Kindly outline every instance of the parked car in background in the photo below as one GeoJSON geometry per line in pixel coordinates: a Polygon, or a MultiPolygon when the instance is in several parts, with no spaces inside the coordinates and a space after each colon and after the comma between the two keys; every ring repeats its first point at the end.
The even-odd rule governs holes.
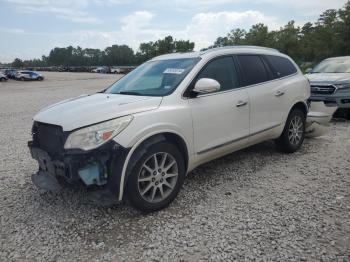
{"type": "Polygon", "coordinates": [[[324,60],[309,71],[310,72],[306,75],[310,82],[311,88],[311,94],[310,101],[322,101],[326,106],[343,108],[350,112],[350,56],[346,56],[344,57],[339,57],[329,58],[324,60]]]}
{"type": "Polygon", "coordinates": [[[98,67],[94,69],[91,70],[91,72],[96,73],[102,73],[107,74],[105,73],[110,73],[110,71],[109,67],[105,66],[101,66],[103,67],[98,67]]]}
{"type": "Polygon", "coordinates": [[[15,76],[15,79],[18,80],[24,81],[27,80],[37,80],[41,81],[45,78],[41,74],[33,71],[18,71],[15,76]]]}
{"type": "Polygon", "coordinates": [[[122,69],[118,67],[111,67],[110,72],[110,73],[115,74],[119,74],[123,73],[123,69],[122,69]]]}
{"type": "Polygon", "coordinates": [[[7,77],[11,79],[15,79],[15,76],[18,70],[14,69],[5,69],[5,70],[4,72],[7,77]]]}
{"type": "Polygon", "coordinates": [[[175,199],[182,185],[187,173],[199,165],[232,152],[269,139],[274,139],[279,150],[290,153],[297,151],[303,145],[310,92],[309,82],[291,58],[273,49],[241,46],[210,49],[206,51],[165,55],[154,58],[138,67],[102,92],[64,101],[43,109],[35,116],[32,131],[32,140],[28,144],[32,157],[38,161],[39,171],[32,175],[32,181],[40,188],[56,190],[60,188],[56,177],[61,177],[72,183],[81,181],[87,186],[95,186],[95,199],[105,204],[127,198],[133,206],[144,211],[154,211],[165,207],[175,199]]]}
{"type": "Polygon", "coordinates": [[[0,81],[7,81],[8,79],[8,77],[2,72],[0,72],[0,81]]]}
{"type": "Polygon", "coordinates": [[[110,72],[116,74],[128,74],[130,72],[134,69],[135,69],[135,66],[113,66],[115,67],[111,67],[110,72]]]}

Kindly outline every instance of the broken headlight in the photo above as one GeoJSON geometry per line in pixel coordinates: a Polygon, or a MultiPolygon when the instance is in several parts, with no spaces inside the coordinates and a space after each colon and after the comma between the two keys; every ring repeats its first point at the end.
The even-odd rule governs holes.
{"type": "Polygon", "coordinates": [[[133,117],[129,115],[97,124],[83,128],[79,129],[80,130],[75,131],[69,135],[66,142],[64,146],[65,149],[75,149],[90,150],[95,148],[105,143],[110,140],[126,128],[128,124],[132,121],[133,117]]]}

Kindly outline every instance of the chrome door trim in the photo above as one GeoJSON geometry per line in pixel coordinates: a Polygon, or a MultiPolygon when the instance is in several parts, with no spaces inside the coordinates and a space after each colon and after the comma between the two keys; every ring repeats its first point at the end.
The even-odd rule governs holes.
{"type": "Polygon", "coordinates": [[[223,143],[198,152],[196,153],[199,155],[203,154],[216,149],[232,144],[239,141],[253,136],[259,134],[277,127],[281,126],[283,124],[276,124],[276,125],[266,128],[245,136],[243,136],[239,138],[223,143]]]}

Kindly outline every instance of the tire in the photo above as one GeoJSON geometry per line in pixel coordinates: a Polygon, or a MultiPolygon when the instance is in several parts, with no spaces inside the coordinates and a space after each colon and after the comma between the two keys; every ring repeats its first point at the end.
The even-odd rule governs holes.
{"type": "Polygon", "coordinates": [[[26,79],[23,77],[21,77],[20,80],[23,81],[26,79]]]}
{"type": "Polygon", "coordinates": [[[36,80],[41,81],[44,79],[42,77],[37,77],[39,78],[36,80]]]}
{"type": "Polygon", "coordinates": [[[156,211],[167,207],[176,197],[183,183],[186,173],[184,158],[176,146],[166,141],[162,141],[146,146],[135,152],[135,157],[131,163],[136,163],[131,167],[126,186],[126,192],[132,206],[139,210],[147,213],[156,211]],[[155,157],[157,160],[157,164],[155,164],[155,157]]]}
{"type": "Polygon", "coordinates": [[[275,141],[277,146],[278,150],[287,153],[292,153],[296,151],[300,148],[303,143],[305,135],[305,131],[306,115],[299,109],[292,109],[288,116],[284,129],[280,137],[275,141]]]}

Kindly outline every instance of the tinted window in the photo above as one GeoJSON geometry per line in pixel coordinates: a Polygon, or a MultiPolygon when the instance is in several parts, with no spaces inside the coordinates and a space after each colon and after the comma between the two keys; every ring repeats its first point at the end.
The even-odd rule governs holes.
{"type": "Polygon", "coordinates": [[[232,57],[221,57],[223,58],[218,58],[208,63],[205,68],[201,71],[197,77],[197,81],[198,80],[202,78],[209,78],[214,79],[220,83],[220,91],[231,90],[229,89],[237,88],[238,86],[238,80],[237,75],[232,57]]]}
{"type": "Polygon", "coordinates": [[[272,68],[274,74],[274,78],[279,78],[294,74],[298,71],[297,70],[290,60],[286,58],[277,56],[266,56],[267,61],[268,61],[272,68]]]}
{"type": "Polygon", "coordinates": [[[262,60],[259,56],[255,55],[239,55],[238,58],[239,63],[243,71],[243,73],[245,77],[245,86],[250,85],[256,84],[270,80],[269,79],[269,77],[265,67],[262,60]]]}

